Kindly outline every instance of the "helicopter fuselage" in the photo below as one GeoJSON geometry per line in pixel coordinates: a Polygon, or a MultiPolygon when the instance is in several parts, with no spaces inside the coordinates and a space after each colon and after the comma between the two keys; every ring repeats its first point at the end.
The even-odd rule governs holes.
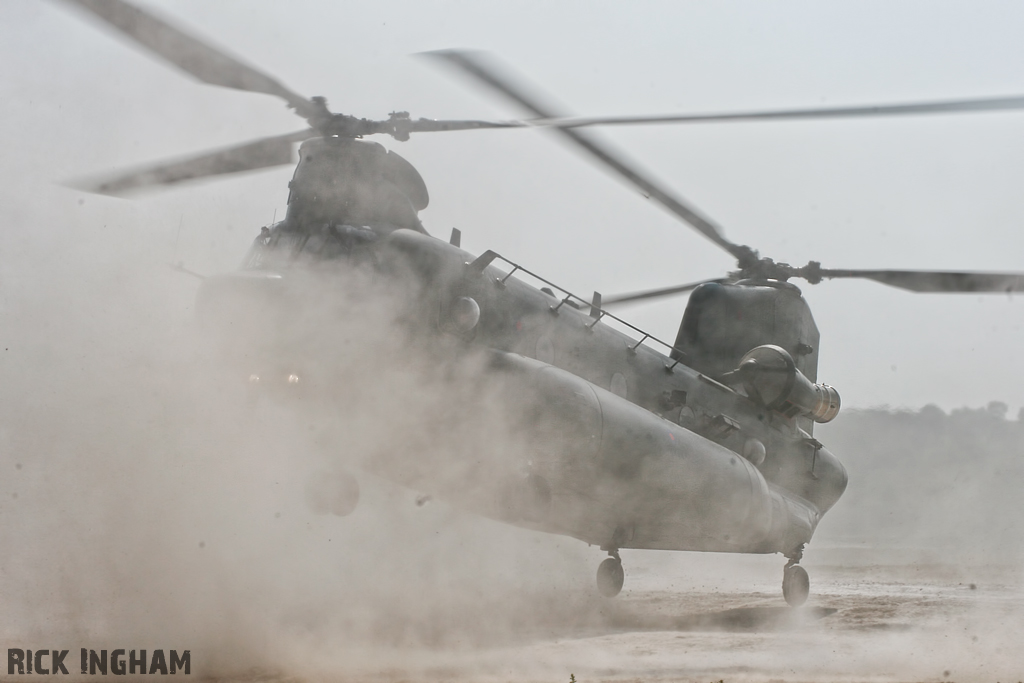
{"type": "MultiPolygon", "coordinates": [[[[848,482],[839,460],[800,427],[807,417],[782,414],[735,387],[687,365],[678,348],[663,353],[606,321],[611,315],[570,296],[558,297],[515,277],[518,265],[499,269],[500,257],[492,251],[478,257],[448,243],[411,230],[364,234],[363,241],[343,242],[351,227],[333,226],[313,235],[290,233],[285,223],[275,228],[265,244],[257,244],[246,271],[205,281],[200,296],[201,310],[220,309],[219,297],[240,287],[266,302],[268,290],[285,287],[305,250],[322,257],[327,243],[340,249],[336,264],[368,264],[383,279],[406,278],[409,309],[421,333],[489,354],[488,373],[515,386],[511,391],[526,406],[518,436],[530,458],[491,478],[491,494],[460,499],[460,487],[452,487],[446,496],[484,515],[523,527],[567,535],[610,549],[635,548],[783,554],[797,558],[825,512],[838,500],[848,482]]],[[[432,484],[403,467],[380,467],[379,473],[417,489],[432,484]]],[[[782,294],[802,302],[798,289],[782,294]]],[[[753,346],[777,339],[751,339],[753,346]]]]}

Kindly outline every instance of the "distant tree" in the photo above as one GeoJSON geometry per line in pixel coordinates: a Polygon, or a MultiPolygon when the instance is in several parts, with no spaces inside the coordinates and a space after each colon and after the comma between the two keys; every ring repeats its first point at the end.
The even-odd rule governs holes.
{"type": "Polygon", "coordinates": [[[1000,419],[1005,419],[1009,409],[1008,405],[1000,401],[992,401],[986,406],[987,411],[994,416],[1000,419]]]}
{"type": "Polygon", "coordinates": [[[1019,512],[1020,491],[1024,488],[1024,408],[1015,422],[1006,420],[1007,404],[994,401],[984,408],[959,408],[947,414],[932,404],[917,411],[884,409],[850,410],[831,423],[820,427],[815,434],[847,467],[850,483],[846,494],[823,521],[816,542],[852,540],[894,545],[928,547],[963,556],[1008,557],[1024,556],[1024,520],[1019,512]]]}

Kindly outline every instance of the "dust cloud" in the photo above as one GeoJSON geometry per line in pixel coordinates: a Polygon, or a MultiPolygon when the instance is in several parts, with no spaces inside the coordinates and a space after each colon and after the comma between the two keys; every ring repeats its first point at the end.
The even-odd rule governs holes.
{"type": "Polygon", "coordinates": [[[389,480],[429,481],[437,489],[463,486],[517,456],[500,400],[490,392],[465,391],[466,378],[423,363],[413,339],[397,328],[367,283],[349,282],[343,298],[350,317],[328,306],[291,334],[331,363],[298,368],[299,383],[254,388],[249,376],[261,372],[261,384],[304,359],[288,357],[269,371],[240,343],[218,348],[198,326],[192,310],[196,282],[163,266],[165,244],[155,244],[139,226],[117,226],[83,235],[68,222],[18,229],[3,259],[3,361],[0,382],[0,514],[2,631],[9,648],[191,649],[194,675],[240,680],[570,680],[817,680],[1008,680],[1024,666],[1016,644],[1024,613],[1020,571],[1021,533],[1018,498],[1023,425],[995,412],[854,412],[818,434],[848,464],[850,491],[823,523],[803,562],[812,576],[812,601],[800,611],[786,608],[779,594],[780,558],[625,551],[626,589],[614,602],[598,597],[591,582],[602,553],[577,541],[525,531],[483,519],[389,480]],[[340,467],[350,468],[360,483],[360,503],[350,516],[317,515],[307,505],[308,488],[340,467]],[[387,479],[372,473],[375,458],[388,462],[387,479]],[[329,388],[337,400],[318,401],[329,388]]]}
{"type": "Polygon", "coordinates": [[[316,319],[290,337],[336,361],[319,366],[299,357],[301,383],[275,382],[278,370],[293,372],[290,355],[268,370],[241,343],[218,349],[191,311],[196,282],[160,264],[161,250],[124,237],[130,227],[80,236],[67,224],[45,234],[17,231],[22,242],[5,258],[4,345],[0,471],[4,472],[1,507],[3,633],[12,648],[192,649],[193,674],[220,675],[252,670],[307,672],[342,653],[347,670],[395,665],[404,649],[464,648],[507,641],[544,623],[544,615],[581,607],[556,597],[590,581],[593,566],[582,543],[547,538],[460,513],[446,505],[357,468],[372,456],[426,475],[438,488],[456,486],[461,462],[485,468],[501,450],[502,412],[457,391],[458,380],[425,366],[403,332],[373,311],[388,311],[363,288],[323,298],[347,302],[349,313],[365,323],[352,330],[344,316],[316,319]],[[310,484],[342,467],[350,468],[360,483],[361,501],[349,517],[313,514],[306,500],[310,484]],[[337,403],[317,401],[327,377],[338,381],[337,403]],[[249,375],[267,370],[256,387],[249,375]]]}
{"type": "Polygon", "coordinates": [[[1008,419],[1006,405],[994,400],[985,407],[956,409],[948,414],[932,404],[919,410],[852,410],[820,430],[819,436],[843,455],[847,467],[856,473],[845,496],[842,509],[823,523],[821,531],[833,538],[902,548],[905,555],[925,562],[948,561],[959,564],[1018,563],[1024,560],[1024,523],[1016,513],[1024,471],[1024,411],[1015,419],[1008,419]]]}

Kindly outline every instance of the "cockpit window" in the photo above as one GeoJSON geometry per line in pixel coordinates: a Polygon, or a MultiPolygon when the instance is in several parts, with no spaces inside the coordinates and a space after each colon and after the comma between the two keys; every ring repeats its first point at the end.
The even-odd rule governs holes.
{"type": "Polygon", "coordinates": [[[301,231],[287,230],[281,223],[271,229],[264,228],[254,242],[243,264],[244,269],[269,269],[286,267],[298,261],[306,263],[349,257],[356,251],[377,241],[378,235],[373,229],[361,226],[323,224],[301,231]]]}

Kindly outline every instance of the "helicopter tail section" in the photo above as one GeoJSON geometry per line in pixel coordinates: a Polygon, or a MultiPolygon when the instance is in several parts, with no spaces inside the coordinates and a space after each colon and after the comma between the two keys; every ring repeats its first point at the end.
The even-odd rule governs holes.
{"type": "Polygon", "coordinates": [[[522,406],[523,437],[529,444],[530,461],[516,482],[508,482],[488,515],[519,526],[568,535],[602,547],[768,553],[786,552],[809,541],[823,511],[814,503],[768,482],[754,465],[730,450],[559,368],[514,354],[500,353],[495,365],[514,382],[522,406]],[[534,501],[524,508],[523,501],[534,501]]]}

